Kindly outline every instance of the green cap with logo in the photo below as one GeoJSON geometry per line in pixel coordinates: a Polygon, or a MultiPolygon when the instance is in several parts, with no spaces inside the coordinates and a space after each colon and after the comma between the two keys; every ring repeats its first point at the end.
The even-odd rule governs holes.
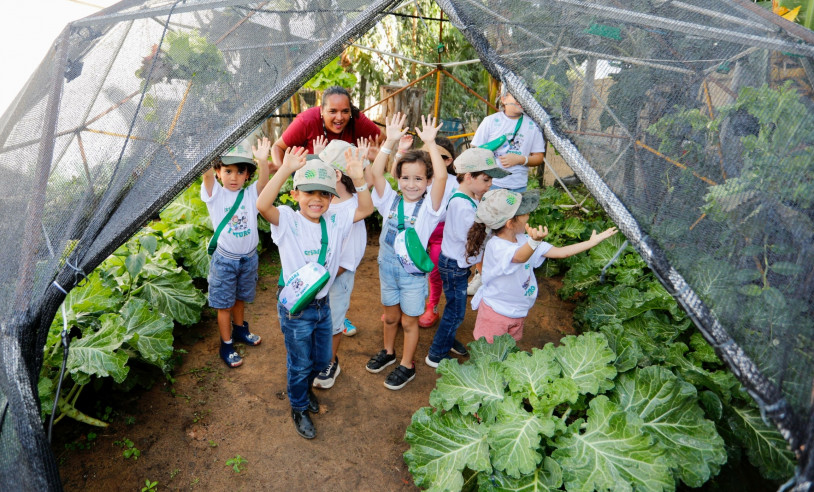
{"type": "Polygon", "coordinates": [[[294,188],[303,191],[311,192],[316,191],[325,191],[337,196],[336,187],[336,173],[335,169],[322,161],[318,159],[307,160],[306,165],[295,172],[293,180],[294,188]]]}
{"type": "Polygon", "coordinates": [[[536,209],[539,203],[539,193],[535,190],[531,190],[521,193],[515,192],[505,189],[494,189],[486,192],[479,203],[476,213],[475,222],[482,223],[490,230],[497,230],[504,226],[508,220],[516,216],[528,214],[536,209]]]}
{"type": "Polygon", "coordinates": [[[467,149],[457,157],[454,161],[454,167],[456,174],[474,173],[480,171],[493,178],[502,178],[509,175],[510,173],[500,168],[498,165],[493,152],[487,149],[476,147],[467,149]]]}
{"type": "Polygon", "coordinates": [[[257,140],[262,138],[264,134],[259,124],[248,136],[233,146],[229,148],[225,154],[221,155],[221,160],[224,165],[236,164],[241,163],[246,163],[255,166],[253,157],[252,146],[257,144],[257,140]]]}

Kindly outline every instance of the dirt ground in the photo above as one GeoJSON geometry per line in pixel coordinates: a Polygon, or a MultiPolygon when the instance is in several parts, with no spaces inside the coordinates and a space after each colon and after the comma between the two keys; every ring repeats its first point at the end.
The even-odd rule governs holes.
{"type": "MultiPolygon", "coordinates": [[[[358,328],[357,336],[343,338],[339,351],[341,372],[333,389],[317,391],[322,411],[313,417],[318,437],[305,441],[295,431],[286,394],[285,351],[275,309],[276,276],[266,275],[260,277],[257,299],[247,307],[247,318],[253,331],[264,337],[259,347],[243,347],[244,365],[230,370],[219,359],[216,321],[210,314],[196,326],[177,334],[176,347],[187,351],[174,373],[174,385],[162,379],[149,390],[135,390],[113,400],[114,421],[109,428],[99,430],[67,419],[56,426],[54,446],[65,491],[142,490],[147,479],[158,482],[156,490],[372,490],[416,490],[402,456],[409,446],[403,438],[413,412],[426,405],[438,375],[424,362],[435,328],[421,329],[416,365],[417,377],[400,391],[391,391],[382,386],[388,371],[372,375],[363,368],[368,358],[382,348],[376,243],[369,245],[357,275],[348,316],[358,328]],[[123,458],[121,444],[127,438],[142,455],[136,460],[123,458]],[[88,432],[98,433],[90,449],[66,449],[66,443],[85,443],[88,432]],[[225,463],[238,455],[246,461],[238,474],[225,463]]],[[[558,280],[540,279],[539,297],[526,322],[525,335],[519,346],[525,350],[553,342],[572,332],[573,305],[557,298],[558,280]]],[[[471,342],[476,312],[469,310],[457,337],[465,343],[471,342]]],[[[395,348],[400,353],[400,335],[395,348]]],[[[268,261],[268,252],[260,260],[268,261]]]]}

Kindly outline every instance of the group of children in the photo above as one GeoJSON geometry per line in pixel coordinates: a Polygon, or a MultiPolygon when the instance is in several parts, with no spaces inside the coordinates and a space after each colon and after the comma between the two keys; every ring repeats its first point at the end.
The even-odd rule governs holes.
{"type": "Polygon", "coordinates": [[[360,141],[358,147],[334,139],[320,153],[309,156],[304,148],[286,148],[281,168],[270,178],[266,166],[271,142],[262,137],[252,149],[254,162],[219,162],[205,174],[201,194],[208,207],[215,229],[231,213],[242,213],[247,220],[229,222],[247,225],[241,230],[233,226],[218,237],[210,268],[210,305],[217,309],[221,343],[220,355],[231,368],[243,363],[233,347],[233,339],[251,346],[260,344],[260,337],[251,333],[244,319],[244,304],[253,300],[257,273],[257,211],[271,224],[271,237],[279,249],[282,266],[276,306],[287,353],[287,389],[295,427],[301,436],[310,439],[317,435],[309,413],[318,413],[319,404],[312,388],[330,388],[340,371],[337,353],[357,269],[367,244],[364,219],[376,209],[382,216],[378,258],[381,299],[384,308],[382,349],[368,360],[366,370],[375,374],[394,364],[383,385],[392,390],[401,389],[416,376],[414,360],[419,337],[419,318],[427,313],[428,272],[436,267],[447,301],[425,363],[434,368],[452,351],[465,354],[465,347],[454,339],[466,312],[467,286],[471,266],[482,261],[482,286],[471,301],[478,313],[473,336],[491,342],[494,336],[507,333],[520,340],[524,319],[536,299],[537,287],[533,270],[547,258],[563,258],[586,250],[617,232],[614,227],[591,237],[588,241],[560,248],[544,242],[548,229],[528,225],[529,213],[537,207],[539,196],[534,192],[520,193],[504,189],[489,190],[493,179],[506,176],[490,150],[471,147],[452,160],[453,150],[436,144],[439,129],[434,118],[424,116],[415,132],[424,144],[421,150],[408,149],[404,115],[398,113],[386,119],[386,136],[370,166],[365,167],[370,142],[360,141]],[[285,181],[293,174],[291,198],[299,204],[298,210],[274,203],[285,181]],[[391,172],[398,185],[398,193],[384,177],[390,157],[396,157],[391,172]],[[427,249],[434,234],[441,236],[436,258],[427,257],[427,249]],[[396,356],[395,344],[399,326],[404,333],[400,357],[396,356]],[[257,184],[242,191],[255,169],[259,169],[257,184]]]}

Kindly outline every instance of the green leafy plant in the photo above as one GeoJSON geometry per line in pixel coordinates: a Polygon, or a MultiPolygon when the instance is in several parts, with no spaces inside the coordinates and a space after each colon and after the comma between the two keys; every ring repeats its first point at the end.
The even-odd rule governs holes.
{"type": "Polygon", "coordinates": [[[145,479],[145,486],[141,488],[141,492],[155,492],[157,489],[158,482],[156,481],[150,481],[149,479],[145,479]]]}
{"type": "Polygon", "coordinates": [[[232,467],[234,473],[239,473],[245,469],[246,467],[247,460],[238,454],[234,457],[227,460],[225,465],[232,467]]]}
{"type": "Polygon", "coordinates": [[[308,81],[302,86],[305,88],[322,91],[332,86],[353,87],[357,85],[357,77],[352,73],[345,69],[340,63],[340,56],[330,62],[308,81]]]}
{"type": "Polygon", "coordinates": [[[134,442],[126,438],[120,441],[114,441],[114,445],[116,445],[123,448],[123,456],[127,459],[131,458],[136,461],[141,455],[141,451],[137,448],[135,446],[134,442]]]}

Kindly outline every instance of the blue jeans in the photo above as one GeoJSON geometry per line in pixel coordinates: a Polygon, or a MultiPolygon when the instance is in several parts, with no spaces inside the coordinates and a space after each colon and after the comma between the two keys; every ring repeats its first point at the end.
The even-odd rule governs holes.
{"type": "Polygon", "coordinates": [[[441,252],[438,262],[438,269],[441,277],[446,303],[439,326],[435,334],[428,354],[435,358],[445,357],[452,347],[457,331],[465,316],[467,300],[467,284],[470,273],[470,268],[460,268],[456,260],[447,257],[441,252]]]}
{"type": "Polygon", "coordinates": [[[297,315],[292,315],[281,303],[277,304],[278,316],[286,347],[287,377],[287,392],[292,409],[300,411],[308,408],[308,391],[319,372],[330,364],[332,353],[332,332],[330,308],[327,295],[323,298],[314,300],[297,315]]]}

